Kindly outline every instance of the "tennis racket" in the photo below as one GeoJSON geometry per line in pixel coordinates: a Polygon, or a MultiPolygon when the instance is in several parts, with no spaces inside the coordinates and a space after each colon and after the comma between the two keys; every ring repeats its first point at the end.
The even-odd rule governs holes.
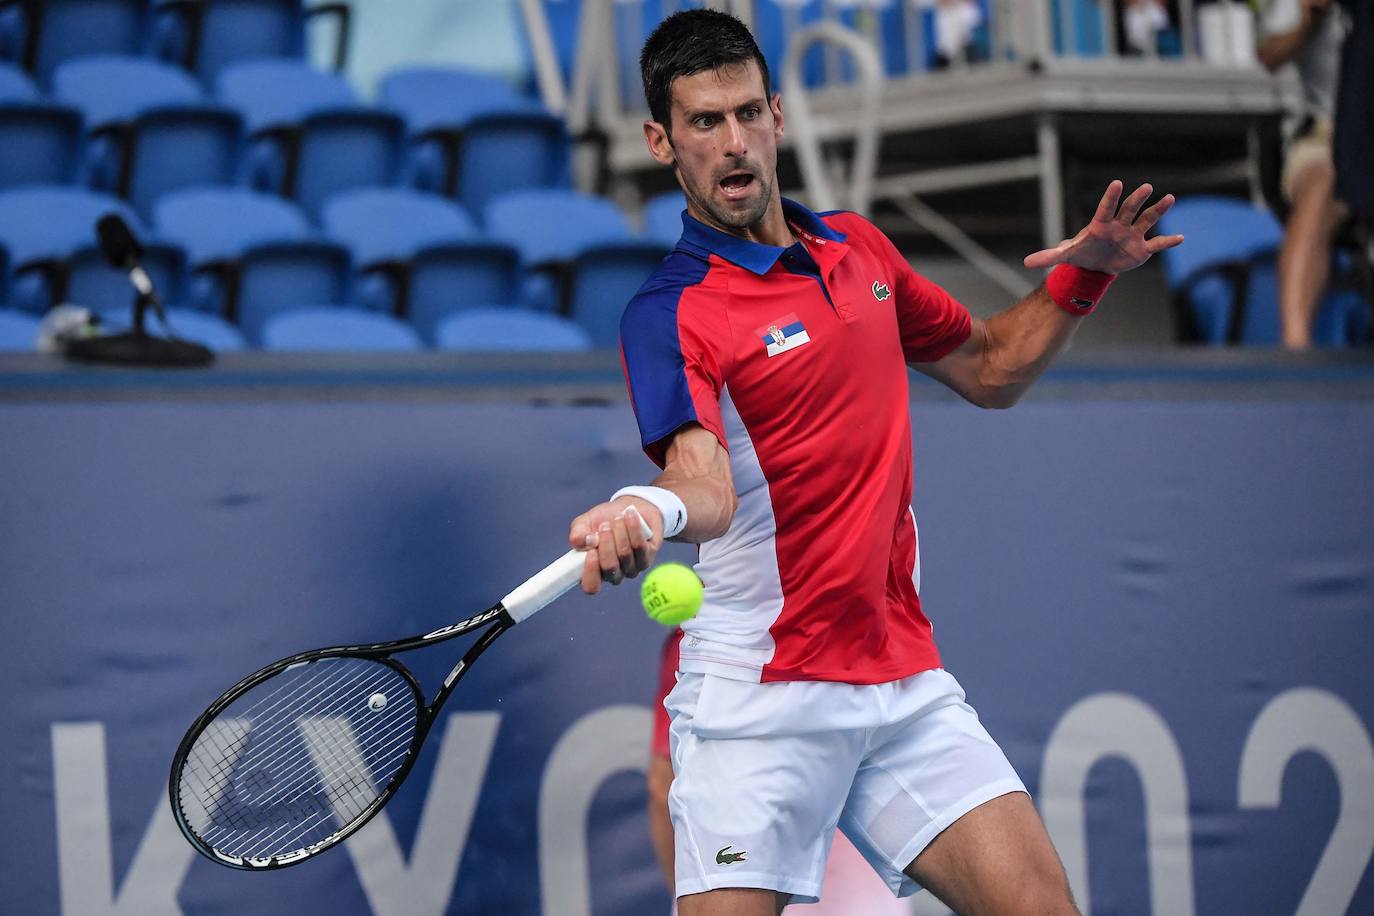
{"type": "MultiPolygon", "coordinates": [[[[234,868],[264,870],[296,864],[333,847],[361,828],[393,797],[409,773],[439,711],[465,673],[498,637],[557,598],[579,581],[586,553],[573,549],[480,614],[420,636],[372,645],[331,647],[299,653],[262,668],[227,690],[197,718],[177,748],[169,779],[170,808],[181,831],[195,848],[214,861],[234,868]],[[484,630],[452,669],[428,706],[417,678],[393,656],[480,630],[484,630]]],[[[640,520],[646,541],[651,530],[640,520]]]]}

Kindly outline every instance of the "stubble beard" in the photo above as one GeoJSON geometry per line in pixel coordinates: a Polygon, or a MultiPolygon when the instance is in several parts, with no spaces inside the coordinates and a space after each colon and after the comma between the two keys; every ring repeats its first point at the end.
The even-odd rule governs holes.
{"type": "Polygon", "coordinates": [[[759,185],[761,193],[754,205],[744,210],[717,205],[709,191],[704,195],[696,195],[696,205],[718,225],[734,229],[746,229],[759,223],[764,218],[771,201],[773,184],[771,179],[766,182],[755,172],[755,180],[759,185]]]}

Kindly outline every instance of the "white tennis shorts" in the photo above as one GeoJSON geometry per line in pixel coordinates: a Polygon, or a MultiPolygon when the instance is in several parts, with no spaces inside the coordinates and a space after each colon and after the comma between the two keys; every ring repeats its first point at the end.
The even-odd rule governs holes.
{"type": "Polygon", "coordinates": [[[707,674],[683,673],[664,703],[671,717],[670,743],[675,775],[669,798],[675,841],[676,895],[681,896],[727,887],[763,888],[790,894],[794,903],[818,900],[832,836],[837,825],[897,896],[908,896],[921,888],[901,871],[944,829],[976,806],[1007,793],[1027,791],[1003,753],[987,733],[953,675],[936,668],[893,683],[861,686],[820,682],[750,683],[707,674]]]}

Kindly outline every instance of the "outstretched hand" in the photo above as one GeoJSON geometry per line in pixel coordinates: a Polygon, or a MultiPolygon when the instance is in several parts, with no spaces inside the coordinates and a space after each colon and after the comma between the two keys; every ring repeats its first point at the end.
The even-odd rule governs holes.
{"type": "Polygon", "coordinates": [[[1181,244],[1184,239],[1182,235],[1156,236],[1147,240],[1146,235],[1176,201],[1172,194],[1166,195],[1147,209],[1141,209],[1154,190],[1150,184],[1143,184],[1122,202],[1121,198],[1124,188],[1122,181],[1114,180],[1109,185],[1091,222],[1071,239],[1066,239],[1057,246],[1028,255],[1022,263],[1029,269],[1042,269],[1065,263],[1106,274],[1119,274],[1138,267],[1155,254],[1181,244]]]}

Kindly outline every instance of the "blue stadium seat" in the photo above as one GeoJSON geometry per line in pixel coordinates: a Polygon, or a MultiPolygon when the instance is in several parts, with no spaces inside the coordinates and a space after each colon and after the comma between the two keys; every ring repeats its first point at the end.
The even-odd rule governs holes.
{"type": "MultiPolygon", "coordinates": [[[[217,353],[242,351],[247,349],[247,343],[240,331],[232,325],[220,318],[203,312],[182,308],[167,308],[166,312],[168,321],[166,326],[161,325],[153,313],[149,312],[145,320],[145,326],[152,334],[169,334],[179,339],[200,343],[217,353]]],[[[131,313],[119,310],[100,311],[103,333],[116,333],[127,330],[131,325],[131,313]]]]}
{"type": "Polygon", "coordinates": [[[439,349],[453,351],[486,352],[578,352],[592,349],[592,341],[584,329],[568,319],[520,308],[480,307],[456,313],[439,322],[430,338],[439,349]]]}
{"type": "Polygon", "coordinates": [[[250,184],[262,190],[271,190],[296,199],[312,218],[317,218],[324,200],[336,192],[352,188],[396,184],[404,151],[405,124],[397,113],[362,106],[343,77],[318,71],[301,62],[282,60],[240,62],[225,68],[216,79],[216,97],[244,114],[252,139],[248,163],[250,184]]]}
{"type": "Polygon", "coordinates": [[[493,112],[471,119],[459,134],[454,170],[456,178],[454,193],[460,202],[474,212],[483,212],[490,201],[505,192],[533,188],[564,188],[570,184],[570,141],[562,120],[542,112],[493,112]]]}
{"type": "Polygon", "coordinates": [[[242,256],[237,267],[237,281],[227,315],[239,326],[250,342],[260,342],[264,323],[273,316],[309,303],[326,304],[342,307],[352,300],[352,259],[342,246],[321,239],[289,243],[280,243],[248,249],[242,256]]]}
{"type": "Polygon", "coordinates": [[[269,319],[262,328],[261,343],[263,349],[277,351],[316,351],[347,352],[414,351],[423,348],[420,338],[413,328],[394,318],[372,312],[332,307],[307,307],[286,311],[269,319]]]}
{"type": "MultiPolygon", "coordinates": [[[[96,244],[74,250],[67,259],[62,288],[54,292],[54,298],[59,301],[88,307],[95,311],[108,312],[130,316],[138,294],[129,279],[127,271],[110,266],[96,244]]],[[[144,238],[142,263],[163,303],[169,307],[183,303],[186,295],[188,272],[185,252],[178,246],[144,238]]]]}
{"type": "MultiPolygon", "coordinates": [[[[1188,243],[1162,253],[1166,282],[1175,298],[1185,338],[1212,344],[1237,343],[1272,347],[1280,342],[1276,258],[1284,230],[1275,215],[1239,199],[1198,195],[1181,200],[1160,220],[1159,231],[1165,234],[1184,233],[1188,243]]],[[[1337,347],[1363,341],[1368,338],[1369,314],[1362,298],[1353,290],[1333,289],[1324,297],[1314,323],[1314,343],[1337,347]]]]}
{"type": "Polygon", "coordinates": [[[49,86],[56,69],[66,61],[97,55],[134,55],[144,50],[150,0],[18,0],[13,7],[14,13],[0,27],[14,32],[0,43],[19,49],[18,63],[35,76],[40,85],[49,86]]]}
{"type": "Polygon", "coordinates": [[[588,331],[594,343],[602,347],[618,347],[620,319],[625,307],[669,252],[670,248],[653,241],[637,241],[597,245],[575,257],[570,271],[567,314],[588,331]]]}
{"type": "Polygon", "coordinates": [[[1182,337],[1220,344],[1229,338],[1240,339],[1238,329],[1231,329],[1236,299],[1252,262],[1273,256],[1282,239],[1282,227],[1271,212],[1257,208],[1243,199],[1197,195],[1178,201],[1159,223],[1160,234],[1185,234],[1188,243],[1164,252],[1161,256],[1166,283],[1175,300],[1182,337]]]}
{"type": "Polygon", "coordinates": [[[559,189],[535,189],[509,192],[491,201],[485,211],[485,224],[489,235],[512,245],[519,251],[526,266],[570,261],[585,249],[601,243],[632,241],[635,237],[624,214],[610,201],[571,190],[559,189]]]}
{"type": "Polygon", "coordinates": [[[633,233],[623,213],[610,201],[569,190],[540,189],[510,192],[493,200],[486,210],[486,225],[490,236],[512,245],[520,252],[523,266],[529,270],[521,298],[524,304],[541,310],[557,310],[571,315],[571,298],[578,285],[576,271],[592,259],[578,261],[579,257],[600,246],[645,245],[633,233]]]}
{"type": "Polygon", "coordinates": [[[543,111],[538,102],[522,94],[506,79],[487,73],[460,68],[417,66],[390,71],[378,83],[378,99],[381,105],[401,113],[411,133],[423,133],[430,130],[460,127],[477,115],[516,110],[543,111]]]}
{"type": "Polygon", "coordinates": [[[349,6],[345,3],[317,3],[308,7],[300,0],[163,0],[157,6],[156,41],[163,52],[175,58],[209,86],[227,66],[244,61],[274,58],[304,60],[306,56],[306,25],[311,18],[331,15],[336,18],[335,70],[341,70],[345,64],[351,21],[349,6]]]}
{"type": "Polygon", "coordinates": [[[82,118],[78,111],[66,106],[45,104],[40,102],[0,101],[0,177],[0,189],[34,185],[68,184],[74,182],[79,170],[83,140],[82,118]]]}
{"type": "Polygon", "coordinates": [[[675,246],[683,233],[682,212],[686,207],[685,197],[681,191],[674,190],[657,195],[646,202],[643,211],[643,237],[669,247],[675,246]]]}
{"type": "Polygon", "coordinates": [[[177,241],[186,247],[194,273],[189,303],[193,308],[218,314],[236,323],[251,343],[256,340],[266,317],[308,303],[345,303],[350,301],[352,260],[347,248],[318,236],[298,208],[289,202],[241,188],[212,188],[180,192],[162,199],[155,208],[155,224],[161,238],[177,241]]]}
{"type": "Polygon", "coordinates": [[[32,315],[9,309],[0,309],[0,351],[34,351],[40,319],[32,315]]]}
{"type": "Polygon", "coordinates": [[[490,199],[506,191],[527,188],[567,186],[569,179],[569,139],[562,122],[499,78],[458,69],[422,67],[394,71],[381,81],[381,102],[404,115],[410,134],[407,170],[411,184],[455,197],[473,212],[480,213],[490,199]]]}
{"type": "Polygon", "coordinates": [[[10,253],[10,267],[7,300],[10,307],[41,313],[52,306],[65,287],[70,257],[84,249],[91,249],[96,243],[95,222],[108,212],[120,213],[139,237],[146,235],[138,218],[123,201],[97,192],[71,187],[37,186],[12,189],[0,192],[0,242],[10,253]]]}
{"type": "Polygon", "coordinates": [[[92,185],[130,199],[137,211],[147,216],[158,197],[182,188],[231,182],[235,178],[243,133],[242,121],[235,112],[212,104],[198,84],[184,71],[146,58],[99,56],[65,62],[53,75],[54,95],[82,111],[91,140],[86,157],[92,185]]]}
{"type": "Polygon", "coordinates": [[[295,204],[278,197],[236,187],[212,187],[181,191],[161,199],[154,208],[154,226],[161,238],[179,243],[184,247],[192,268],[211,262],[239,257],[243,251],[251,247],[280,241],[299,241],[314,238],[315,231],[306,217],[295,204]]]}
{"type": "Polygon", "coordinates": [[[330,236],[349,245],[360,264],[408,258],[420,249],[431,245],[476,239],[480,234],[468,213],[452,201],[438,196],[404,188],[366,188],[346,191],[330,196],[321,209],[321,225],[330,236]]]}
{"type": "Polygon", "coordinates": [[[17,67],[0,62],[0,102],[29,102],[38,99],[39,93],[36,86],[27,74],[17,67]]]}
{"type": "Polygon", "coordinates": [[[443,315],[470,304],[510,300],[516,296],[519,255],[511,246],[481,238],[467,213],[449,199],[400,188],[348,191],[332,197],[323,206],[322,223],[328,236],[349,246],[362,277],[357,298],[364,307],[384,310],[409,319],[423,331],[443,315]]]}
{"type": "MultiPolygon", "coordinates": [[[[1273,254],[1262,254],[1248,263],[1240,281],[1238,314],[1233,318],[1231,301],[1220,317],[1213,317],[1211,327],[1215,336],[1207,339],[1210,344],[1232,342],[1255,346],[1278,346],[1281,341],[1277,264],[1273,254]]],[[[1370,321],[1369,306],[1358,291],[1350,288],[1330,288],[1319,304],[1312,328],[1312,341],[1317,346],[1342,347],[1365,343],[1369,338],[1370,321]]]]}

